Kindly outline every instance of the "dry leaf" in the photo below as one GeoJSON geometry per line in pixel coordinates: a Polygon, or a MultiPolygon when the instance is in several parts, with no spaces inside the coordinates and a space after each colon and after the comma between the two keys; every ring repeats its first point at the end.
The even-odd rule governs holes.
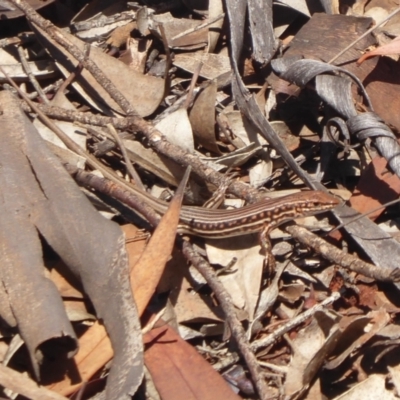
{"type": "MultiPolygon", "coordinates": [[[[89,56],[122,93],[141,116],[146,116],[154,112],[163,98],[164,94],[164,80],[151,76],[146,76],[133,70],[118,60],[104,53],[99,48],[91,47],[89,56]]],[[[122,114],[122,111],[112,98],[99,84],[87,70],[83,69],[77,77],[77,81],[72,84],[77,91],[92,105],[106,114],[110,115],[110,108],[122,114]]],[[[38,38],[45,48],[52,54],[56,61],[58,66],[65,77],[75,70],[78,61],[72,59],[69,53],[54,41],[42,30],[38,26],[33,26],[34,30],[37,34],[38,38]]],[[[74,36],[63,31],[62,35],[69,41],[78,47],[83,52],[85,47],[84,42],[74,36]]]]}
{"type": "Polygon", "coordinates": [[[190,121],[197,143],[214,153],[220,155],[221,153],[216,142],[215,129],[215,106],[217,90],[217,83],[214,81],[199,94],[194,103],[190,113],[190,121]]]}
{"type": "Polygon", "coordinates": [[[365,60],[379,55],[398,55],[400,52],[400,37],[397,37],[390,42],[366,53],[357,60],[358,65],[362,64],[365,60]]]}
{"type": "Polygon", "coordinates": [[[207,253],[210,263],[225,266],[231,262],[233,258],[237,259],[236,263],[225,273],[220,275],[220,279],[231,296],[234,303],[237,308],[246,310],[250,320],[252,320],[259,297],[261,279],[264,263],[264,256],[260,253],[259,238],[257,234],[245,236],[211,240],[207,241],[206,246],[207,253]]]}
{"type": "Polygon", "coordinates": [[[168,115],[159,122],[154,126],[166,137],[168,141],[180,147],[190,153],[194,152],[194,143],[192,130],[187,113],[186,109],[180,107],[178,110],[168,115]]]}
{"type": "Polygon", "coordinates": [[[197,352],[194,348],[180,338],[173,329],[167,326],[154,329],[145,335],[145,343],[148,345],[145,353],[145,363],[151,374],[155,385],[163,400],[213,400],[217,399],[232,400],[238,400],[241,398],[236,395],[223,379],[197,352]]]}

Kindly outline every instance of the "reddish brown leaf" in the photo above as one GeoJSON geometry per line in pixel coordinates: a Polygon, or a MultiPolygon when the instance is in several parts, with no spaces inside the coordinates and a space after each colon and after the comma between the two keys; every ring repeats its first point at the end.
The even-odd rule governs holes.
{"type": "Polygon", "coordinates": [[[363,63],[366,59],[374,57],[380,55],[395,55],[400,53],[400,39],[398,36],[397,38],[390,42],[364,54],[364,55],[357,60],[357,64],[359,65],[363,63]]]}
{"type": "Polygon", "coordinates": [[[137,305],[139,314],[142,314],[150,299],[154,293],[159,282],[167,262],[171,255],[175,239],[179,219],[182,197],[183,199],[183,191],[189,175],[190,170],[188,170],[182,180],[171,203],[167,213],[163,217],[160,223],[151,238],[145,250],[131,272],[131,284],[137,305]]]}
{"type": "MultiPolygon", "coordinates": [[[[383,204],[397,198],[400,193],[400,179],[394,174],[387,170],[387,161],[381,157],[375,157],[370,164],[364,171],[357,186],[357,187],[350,200],[350,205],[356,210],[361,213],[367,212],[379,207],[383,204]]],[[[375,219],[384,212],[385,208],[382,208],[369,215],[369,218],[375,219]]]]}
{"type": "Polygon", "coordinates": [[[221,376],[199,355],[195,349],[186,342],[169,326],[165,326],[154,329],[145,335],[145,342],[147,346],[145,353],[145,363],[151,374],[155,385],[160,395],[163,400],[213,400],[217,399],[232,400],[238,400],[241,398],[236,395],[221,376]]]}

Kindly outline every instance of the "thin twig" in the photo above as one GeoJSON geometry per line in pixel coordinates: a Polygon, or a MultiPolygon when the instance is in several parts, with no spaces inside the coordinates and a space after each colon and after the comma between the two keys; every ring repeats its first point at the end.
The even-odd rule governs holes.
{"type": "Polygon", "coordinates": [[[269,346],[275,343],[285,334],[297,326],[301,324],[317,312],[322,310],[329,305],[340,298],[340,292],[333,292],[332,295],[327,298],[322,302],[314,306],[291,320],[287,323],[278,328],[275,332],[261,339],[255,341],[251,344],[251,348],[254,352],[261,348],[269,346]]]}
{"type": "MultiPolygon", "coordinates": [[[[83,65],[80,61],[77,66],[75,68],[64,81],[62,85],[60,86],[59,91],[59,92],[64,93],[64,92],[69,85],[76,79],[76,77],[80,75],[82,70],[83,70],[83,65]]],[[[85,47],[84,56],[87,60],[90,54],[90,45],[87,43],[85,43],[85,47]]]]}
{"type": "MultiPolygon", "coordinates": [[[[60,79],[53,84],[51,84],[42,89],[42,91],[46,94],[50,92],[56,92],[62,84],[64,80],[60,79]]],[[[37,91],[33,91],[28,94],[27,95],[28,98],[32,100],[38,97],[38,93],[37,91]]],[[[14,93],[16,93],[16,92],[12,86],[7,83],[3,83],[3,87],[5,90],[9,90],[14,93]]],[[[25,112],[27,111],[22,106],[25,112]]],[[[23,100],[22,99],[23,104],[27,104],[23,102],[23,100]]]]}
{"type": "MultiPolygon", "coordinates": [[[[213,184],[218,187],[225,181],[226,177],[225,175],[216,171],[204,163],[197,154],[187,152],[167,141],[163,135],[151,124],[141,118],[133,117],[119,118],[107,117],[86,112],[85,113],[53,106],[49,106],[42,104],[37,104],[34,111],[27,103],[22,103],[23,109],[27,112],[37,112],[35,110],[39,110],[46,115],[56,119],[74,122],[78,121],[86,125],[105,126],[110,122],[118,129],[124,130],[130,129],[142,132],[148,139],[151,145],[156,152],[184,166],[191,166],[196,174],[201,178],[208,182],[213,184]]],[[[251,202],[259,200],[262,196],[258,190],[240,181],[232,181],[228,187],[227,192],[251,202]]]]}
{"type": "Polygon", "coordinates": [[[44,103],[48,105],[49,101],[47,97],[43,91],[41,87],[33,73],[27,60],[25,56],[24,50],[22,46],[18,46],[18,52],[22,66],[30,81],[32,85],[33,86],[44,103]]]}
{"type": "Polygon", "coordinates": [[[400,280],[400,269],[379,268],[372,264],[367,263],[352,255],[343,252],[343,251],[328,243],[324,240],[306,229],[297,225],[292,225],[285,228],[286,231],[294,238],[298,241],[314,249],[318,254],[332,262],[357,273],[379,281],[396,282],[400,280]]]}
{"type": "Polygon", "coordinates": [[[222,284],[213,268],[195,251],[189,242],[183,240],[183,254],[202,275],[206,279],[207,283],[213,291],[224,312],[228,324],[242,356],[243,356],[259,395],[262,400],[269,399],[269,391],[263,376],[263,374],[255,355],[251,349],[245,331],[238,318],[230,295],[222,284]]]}
{"type": "Polygon", "coordinates": [[[165,307],[159,311],[146,326],[142,328],[142,335],[144,335],[152,330],[155,326],[161,319],[164,315],[166,311],[166,307],[165,307]]]}
{"type": "Polygon", "coordinates": [[[386,18],[376,25],[372,27],[346,47],[346,48],[341,51],[330,60],[326,63],[331,64],[335,61],[342,55],[346,52],[361,40],[368,35],[373,31],[385,23],[400,11],[400,7],[396,9],[386,17],[386,18]]]}
{"type": "Polygon", "coordinates": [[[8,0],[14,5],[23,12],[28,20],[42,29],[55,41],[64,48],[91,73],[97,82],[109,93],[112,98],[121,108],[127,115],[136,116],[138,115],[134,108],[130,104],[123,94],[116,88],[112,81],[105,76],[97,65],[91,59],[87,59],[82,51],[80,51],[78,47],[69,41],[59,29],[49,21],[40,16],[25,0],[8,0]]]}
{"type": "Polygon", "coordinates": [[[197,66],[193,73],[191,81],[183,108],[188,109],[190,105],[193,100],[193,94],[195,87],[197,81],[202,67],[204,62],[200,61],[197,66]]]}
{"type": "Polygon", "coordinates": [[[83,157],[91,168],[99,170],[102,174],[113,182],[122,186],[126,190],[131,191],[131,187],[130,184],[119,177],[113,171],[102,164],[94,157],[90,154],[89,154],[66,134],[52,121],[38,108],[16,84],[4,70],[0,65],[0,70],[6,77],[10,83],[17,91],[20,96],[28,103],[31,108],[38,116],[43,123],[56,134],[59,138],[66,146],[70,150],[83,157]]]}
{"type": "Polygon", "coordinates": [[[145,188],[131,161],[129,157],[124,144],[117,132],[112,124],[107,124],[107,127],[110,133],[120,148],[122,154],[124,159],[126,168],[131,177],[135,182],[136,186],[140,189],[144,191],[146,189],[145,188]]]}
{"type": "Polygon", "coordinates": [[[170,50],[168,44],[168,42],[164,26],[161,22],[159,28],[161,35],[163,45],[166,56],[166,60],[164,74],[164,95],[163,97],[167,96],[170,86],[170,80],[169,71],[172,65],[172,58],[170,50]]]}
{"type": "Polygon", "coordinates": [[[383,204],[377,207],[362,213],[356,216],[352,219],[350,219],[338,225],[329,232],[329,234],[330,234],[348,225],[361,219],[382,209],[398,203],[400,202],[400,199],[397,199],[390,201],[383,204]]]}
{"type": "Polygon", "coordinates": [[[224,18],[225,14],[223,13],[222,13],[217,16],[213,18],[210,20],[208,20],[204,23],[197,26],[193,28],[191,28],[183,32],[182,32],[171,38],[171,41],[173,41],[185,36],[202,29],[207,27],[207,26],[211,25],[216,22],[223,18],[224,18]]]}
{"type": "Polygon", "coordinates": [[[1,364],[0,367],[0,385],[5,388],[9,389],[15,393],[18,393],[27,398],[37,400],[67,400],[67,398],[48,389],[40,386],[35,382],[28,377],[12,369],[1,364]]]}

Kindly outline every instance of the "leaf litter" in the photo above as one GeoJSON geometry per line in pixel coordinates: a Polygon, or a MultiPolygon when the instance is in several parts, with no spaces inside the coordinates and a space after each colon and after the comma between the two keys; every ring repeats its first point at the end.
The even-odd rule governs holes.
{"type": "Polygon", "coordinates": [[[0,304],[3,367],[0,372],[1,396],[33,398],[172,399],[310,399],[394,398],[400,396],[398,303],[400,246],[398,240],[399,149],[396,135],[399,129],[397,41],[399,14],[381,1],[357,2],[352,6],[326,2],[319,8],[301,2],[207,1],[79,2],[62,10],[47,2],[42,19],[34,10],[44,6],[33,0],[0,1],[0,95],[2,148],[0,158],[1,201],[0,304]],[[273,198],[307,189],[328,190],[343,202],[329,213],[298,219],[271,232],[271,256],[262,252],[258,235],[243,235],[231,238],[207,239],[178,235],[182,196],[186,205],[203,205],[212,197],[221,208],[237,208],[267,196],[273,198]],[[160,195],[162,201],[172,200],[163,218],[153,204],[136,197],[132,184],[160,195]],[[29,21],[22,31],[15,22],[29,21]],[[110,133],[110,123],[120,137],[110,133]]]}

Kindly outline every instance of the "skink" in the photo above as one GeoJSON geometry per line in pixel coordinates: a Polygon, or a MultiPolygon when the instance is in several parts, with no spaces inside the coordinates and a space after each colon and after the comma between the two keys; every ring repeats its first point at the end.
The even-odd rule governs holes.
{"type": "MultiPolygon", "coordinates": [[[[340,203],[338,199],[322,191],[305,191],[273,199],[267,199],[236,209],[211,209],[193,206],[182,206],[180,216],[180,222],[178,226],[178,233],[189,234],[206,238],[216,238],[238,236],[245,234],[257,232],[269,232],[277,226],[285,222],[301,217],[313,215],[332,209],[340,203]]],[[[155,198],[141,190],[135,189],[135,194],[158,213],[163,215],[168,207],[168,203],[155,198]]]]}
{"type": "Polygon", "coordinates": [[[307,192],[301,192],[274,199],[266,199],[237,209],[225,210],[183,206],[181,210],[178,232],[208,238],[232,237],[255,232],[269,232],[277,226],[285,222],[301,217],[313,215],[329,210],[337,206],[340,202],[335,198],[321,191],[311,191],[307,192]]]}
{"type": "MultiPolygon", "coordinates": [[[[206,238],[216,238],[237,236],[257,232],[269,232],[277,226],[285,222],[301,217],[313,215],[332,209],[340,203],[338,199],[322,191],[305,191],[273,199],[264,199],[252,204],[236,209],[214,209],[192,206],[182,206],[178,228],[178,233],[189,234],[206,238]]],[[[137,207],[135,202],[129,200],[129,193],[133,193],[141,201],[162,216],[169,207],[168,203],[156,198],[145,192],[132,186],[128,189],[124,183],[120,187],[107,179],[101,178],[87,172],[72,167],[68,168],[71,174],[84,184],[97,188],[133,208],[137,207]]]]}

